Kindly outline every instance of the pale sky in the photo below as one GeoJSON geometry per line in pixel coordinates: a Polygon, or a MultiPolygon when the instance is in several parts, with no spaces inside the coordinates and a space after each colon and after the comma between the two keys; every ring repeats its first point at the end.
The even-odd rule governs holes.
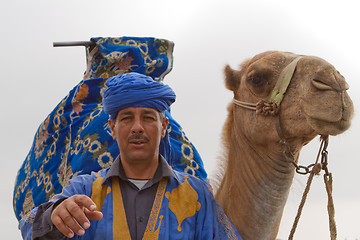
{"type": "MultiPolygon", "coordinates": [[[[359,30],[360,16],[357,1],[307,0],[300,1],[282,0],[271,1],[261,0],[247,1],[211,0],[189,1],[143,0],[121,1],[65,0],[61,1],[41,0],[28,1],[22,0],[2,0],[0,4],[1,53],[0,62],[2,76],[1,83],[3,91],[0,97],[1,124],[0,157],[4,171],[1,175],[0,193],[4,196],[0,199],[1,217],[0,222],[2,239],[21,239],[12,205],[12,199],[15,177],[31,146],[34,135],[39,125],[64,96],[80,81],[85,70],[85,51],[83,47],[52,48],[53,41],[73,41],[88,40],[92,37],[116,37],[127,36],[164,38],[175,42],[173,71],[164,79],[177,93],[177,100],[172,109],[173,116],[181,125],[190,139],[202,156],[207,171],[210,176],[216,169],[216,159],[221,153],[221,129],[226,116],[226,108],[232,97],[231,92],[225,89],[223,82],[223,68],[227,64],[236,69],[245,59],[267,50],[277,50],[321,57],[335,66],[347,80],[350,87],[349,94],[354,103],[355,113],[351,129],[337,137],[330,137],[329,154],[329,168],[334,177],[334,194],[338,239],[356,240],[360,238],[358,223],[360,212],[360,192],[358,174],[360,166],[358,148],[359,123],[358,108],[360,101],[360,72],[359,68],[360,40],[359,30]]],[[[329,239],[325,192],[322,178],[315,178],[294,239],[329,239]]],[[[285,211],[278,238],[287,239],[307,178],[303,176],[296,176],[285,211]]],[[[316,138],[312,143],[305,147],[300,157],[300,162],[305,164],[315,161],[319,142],[316,138]]]]}

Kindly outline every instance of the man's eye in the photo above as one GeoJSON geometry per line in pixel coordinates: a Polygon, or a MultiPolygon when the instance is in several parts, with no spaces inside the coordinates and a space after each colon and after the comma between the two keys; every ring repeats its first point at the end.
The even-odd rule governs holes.
{"type": "Polygon", "coordinates": [[[145,119],[150,120],[154,120],[156,119],[152,116],[145,116],[145,119]]]}

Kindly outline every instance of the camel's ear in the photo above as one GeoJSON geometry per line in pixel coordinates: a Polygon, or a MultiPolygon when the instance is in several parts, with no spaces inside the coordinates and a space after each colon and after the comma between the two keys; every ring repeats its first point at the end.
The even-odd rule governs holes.
{"type": "Polygon", "coordinates": [[[226,65],[224,70],[225,76],[225,86],[230,90],[235,92],[238,88],[240,84],[240,76],[238,72],[238,71],[233,70],[229,65],[226,65]]]}

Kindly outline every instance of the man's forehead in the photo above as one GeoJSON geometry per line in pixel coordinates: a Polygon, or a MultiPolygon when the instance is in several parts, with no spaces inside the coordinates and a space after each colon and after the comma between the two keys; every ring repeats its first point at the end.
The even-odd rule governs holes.
{"type": "Polygon", "coordinates": [[[118,115],[129,114],[133,114],[139,112],[139,113],[148,114],[157,114],[160,112],[157,110],[152,108],[140,107],[128,107],[123,109],[118,112],[118,115]]]}

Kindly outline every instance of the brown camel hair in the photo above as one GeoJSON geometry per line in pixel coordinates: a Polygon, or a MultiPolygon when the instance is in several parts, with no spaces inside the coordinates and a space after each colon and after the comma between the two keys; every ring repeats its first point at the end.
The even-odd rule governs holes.
{"type": "MultiPolygon", "coordinates": [[[[277,116],[265,116],[231,103],[228,108],[228,116],[223,129],[224,157],[224,172],[216,193],[216,199],[239,232],[244,240],[257,240],[276,239],[283,211],[294,175],[294,167],[284,155],[285,147],[282,143],[276,128],[277,121],[281,122],[281,130],[297,163],[301,148],[318,135],[338,135],[349,128],[353,112],[353,103],[346,92],[348,86],[343,76],[331,65],[321,58],[310,56],[302,56],[298,63],[292,79],[282,102],[277,116]]],[[[242,64],[239,71],[231,69],[229,65],[225,67],[225,86],[234,93],[234,99],[251,103],[256,103],[262,100],[268,100],[280,73],[298,55],[291,53],[273,51],[260,54],[242,64]]]]}

